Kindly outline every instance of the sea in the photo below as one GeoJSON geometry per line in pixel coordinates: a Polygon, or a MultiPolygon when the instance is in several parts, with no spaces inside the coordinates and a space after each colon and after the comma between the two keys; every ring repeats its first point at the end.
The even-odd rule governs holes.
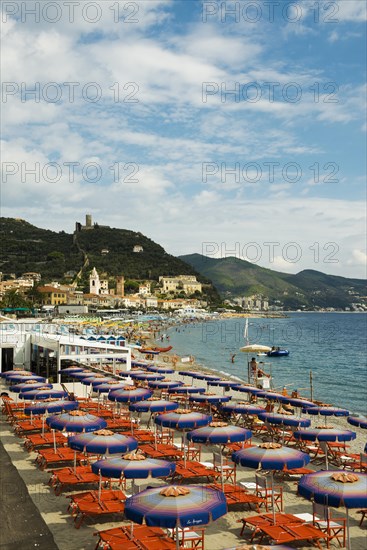
{"type": "MultiPolygon", "coordinates": [[[[271,374],[273,387],[278,390],[286,386],[289,392],[296,388],[302,396],[310,397],[312,375],[313,398],[325,402],[348,409],[352,413],[367,415],[367,315],[362,313],[300,313],[287,313],[286,318],[250,318],[248,328],[249,343],[280,347],[289,351],[289,356],[272,358],[260,356],[256,358],[258,362],[263,361],[262,369],[271,374]]],[[[244,336],[245,318],[231,318],[226,320],[194,321],[188,324],[169,328],[167,332],[175,352],[181,356],[193,355],[197,364],[247,382],[247,363],[253,355],[238,351],[245,343],[244,336]],[[231,358],[235,353],[233,364],[231,358]]]]}

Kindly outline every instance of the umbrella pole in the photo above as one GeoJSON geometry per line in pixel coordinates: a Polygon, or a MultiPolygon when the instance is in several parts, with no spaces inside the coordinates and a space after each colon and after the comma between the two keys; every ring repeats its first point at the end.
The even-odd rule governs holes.
{"type": "Polygon", "coordinates": [[[53,437],[54,451],[56,454],[56,442],[55,431],[53,428],[53,437]]]}
{"type": "Polygon", "coordinates": [[[186,454],[185,437],[185,432],[183,432],[182,440],[183,444],[184,461],[184,466],[186,469],[186,454]]]}
{"type": "Polygon", "coordinates": [[[74,473],[76,473],[76,450],[74,450],[74,473]]]}
{"type": "Polygon", "coordinates": [[[101,470],[99,470],[99,479],[98,496],[98,500],[99,504],[101,500],[101,493],[102,481],[102,477],[101,470]]]}
{"type": "Polygon", "coordinates": [[[224,487],[223,470],[223,458],[222,451],[222,447],[220,444],[220,461],[221,479],[221,487],[223,493],[224,491],[224,487]]]}
{"type": "Polygon", "coordinates": [[[179,533],[178,520],[176,523],[176,550],[179,550],[180,544],[179,537],[179,533]]]}
{"type": "Polygon", "coordinates": [[[272,503],[273,517],[273,521],[274,525],[276,524],[276,520],[275,505],[274,493],[273,480],[273,471],[271,471],[271,491],[272,503]]]}
{"type": "Polygon", "coordinates": [[[346,510],[346,521],[347,539],[347,546],[346,544],[347,550],[351,550],[350,536],[349,525],[349,512],[347,507],[346,510]]]}

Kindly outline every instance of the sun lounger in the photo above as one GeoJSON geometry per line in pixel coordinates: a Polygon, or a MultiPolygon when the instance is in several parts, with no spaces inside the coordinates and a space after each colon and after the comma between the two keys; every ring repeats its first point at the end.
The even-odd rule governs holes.
{"type": "Polygon", "coordinates": [[[76,459],[77,464],[81,464],[87,462],[88,458],[82,453],[78,452],[75,455],[75,451],[67,447],[57,447],[55,453],[54,449],[42,449],[38,451],[38,455],[35,461],[36,464],[42,471],[51,465],[59,464],[67,462],[72,462],[76,459]]]}
{"type": "Polygon", "coordinates": [[[33,419],[32,421],[28,420],[17,422],[14,426],[14,430],[15,434],[21,437],[26,434],[35,433],[39,433],[43,431],[48,433],[51,429],[44,423],[43,423],[41,419],[33,419]]]}
{"type": "MultiPolygon", "coordinates": [[[[273,513],[267,514],[262,514],[255,516],[244,518],[237,520],[240,523],[242,523],[242,528],[239,536],[243,536],[245,529],[247,528],[251,529],[253,533],[250,540],[252,542],[255,537],[260,531],[261,527],[274,525],[273,513]]],[[[281,513],[283,512],[277,512],[275,515],[275,523],[279,526],[295,524],[301,524],[305,522],[300,518],[291,514],[281,513]]]]}
{"type": "Polygon", "coordinates": [[[97,517],[99,519],[103,516],[114,514],[122,514],[125,508],[125,504],[123,500],[118,501],[112,500],[114,501],[105,501],[87,502],[81,501],[77,504],[77,508],[74,520],[74,525],[78,530],[86,518],[97,517]]]}
{"type": "MultiPolygon", "coordinates": [[[[85,484],[98,484],[99,480],[99,476],[91,471],[91,466],[87,465],[88,466],[77,466],[76,468],[68,467],[53,471],[49,481],[49,485],[54,488],[55,494],[58,495],[68,486],[76,487],[85,484]]],[[[108,482],[108,478],[102,478],[103,482],[108,482]]]]}
{"type": "Polygon", "coordinates": [[[363,523],[364,519],[366,519],[367,517],[367,509],[360,509],[359,511],[358,509],[356,513],[361,514],[361,519],[359,525],[361,527],[363,523]]]}
{"type": "Polygon", "coordinates": [[[264,537],[265,537],[276,544],[284,544],[302,541],[314,542],[321,550],[320,540],[328,537],[320,529],[308,524],[303,524],[297,525],[293,524],[291,525],[282,525],[262,526],[259,528],[260,536],[259,544],[261,544],[264,537]]]}
{"type": "Polygon", "coordinates": [[[260,506],[265,503],[265,499],[259,497],[252,493],[250,493],[245,489],[238,485],[225,483],[222,488],[222,484],[217,482],[209,485],[209,487],[224,492],[228,506],[235,505],[247,505],[250,510],[253,505],[256,511],[259,511],[260,506]]]}
{"type": "Polygon", "coordinates": [[[31,434],[26,436],[24,443],[24,447],[28,452],[45,447],[49,447],[54,445],[54,439],[59,447],[63,444],[66,444],[66,438],[62,434],[58,433],[53,434],[51,433],[47,433],[43,434],[31,434]]]}
{"type": "Polygon", "coordinates": [[[79,503],[112,502],[121,502],[119,501],[125,502],[127,496],[120,490],[106,489],[102,489],[100,493],[99,490],[88,491],[81,493],[75,494],[70,496],[70,502],[67,511],[73,516],[77,515],[79,503]]]}
{"type": "Polygon", "coordinates": [[[123,526],[94,533],[97,536],[99,536],[99,540],[96,546],[96,550],[128,550],[132,548],[143,550],[173,550],[177,547],[172,538],[167,537],[163,530],[159,527],[135,526],[129,527],[123,526]],[[136,546],[129,546],[134,543],[136,546]]]}

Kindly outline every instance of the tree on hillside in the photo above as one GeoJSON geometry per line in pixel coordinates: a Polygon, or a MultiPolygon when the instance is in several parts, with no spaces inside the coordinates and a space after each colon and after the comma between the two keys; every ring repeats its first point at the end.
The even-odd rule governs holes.
{"type": "Polygon", "coordinates": [[[29,302],[25,299],[23,295],[19,293],[17,289],[13,289],[6,292],[2,299],[0,303],[0,306],[6,308],[10,308],[29,307],[29,302]]]}

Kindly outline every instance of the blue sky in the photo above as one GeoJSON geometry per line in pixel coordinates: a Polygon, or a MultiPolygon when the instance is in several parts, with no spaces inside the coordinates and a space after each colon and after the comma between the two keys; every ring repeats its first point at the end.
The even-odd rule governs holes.
{"type": "Polygon", "coordinates": [[[216,256],[235,255],[274,269],[294,273],[307,268],[350,277],[365,277],[366,90],[366,3],[356,0],[333,2],[271,2],[274,18],[270,17],[269,2],[161,1],[75,3],[73,19],[64,2],[45,2],[36,17],[24,10],[34,7],[35,2],[12,2],[3,4],[2,103],[2,216],[21,217],[41,227],[72,231],[76,219],[82,221],[88,211],[98,223],[144,232],[174,255],[202,252],[216,256]],[[235,15],[225,13],[235,7],[235,15]]]}

